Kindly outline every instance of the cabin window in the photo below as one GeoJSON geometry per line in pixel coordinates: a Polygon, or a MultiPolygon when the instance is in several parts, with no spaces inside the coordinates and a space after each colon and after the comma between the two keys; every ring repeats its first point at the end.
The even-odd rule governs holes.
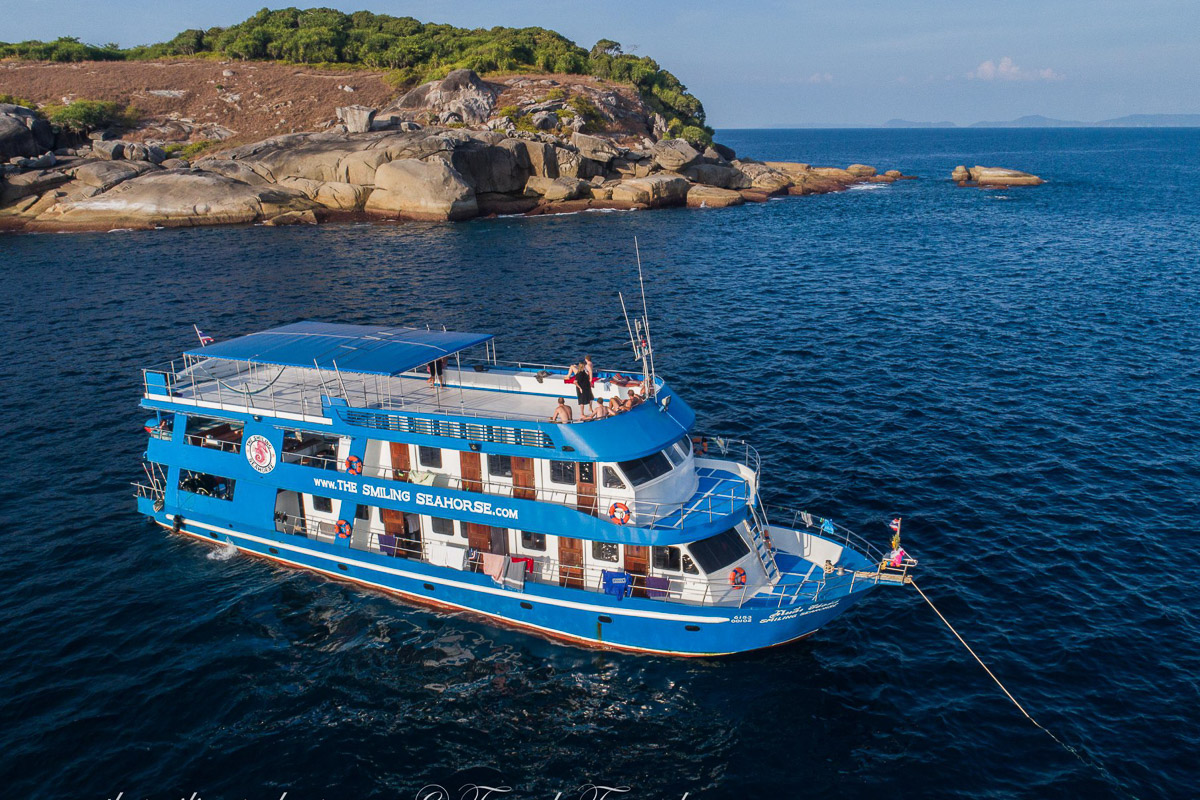
{"type": "Polygon", "coordinates": [[[233,500],[235,483],[234,479],[188,470],[181,470],[178,487],[181,491],[222,500],[233,500]]]}
{"type": "Polygon", "coordinates": [[[549,462],[551,482],[560,484],[571,485],[576,485],[576,473],[575,462],[567,461],[557,461],[551,460],[549,462]]]}
{"type": "Polygon", "coordinates": [[[683,463],[683,459],[675,449],[673,445],[661,451],[670,462],[673,468],[678,466],[683,463]]]}
{"type": "Polygon", "coordinates": [[[522,549],[533,551],[540,551],[544,552],[546,549],[546,538],[544,534],[525,531],[521,531],[521,545],[522,549]]]}
{"type": "Polygon", "coordinates": [[[490,455],[487,456],[489,476],[511,478],[512,476],[512,461],[511,456],[503,455],[490,455]]]}
{"type": "Polygon", "coordinates": [[[422,467],[440,469],[442,466],[442,450],[439,448],[424,446],[418,446],[418,452],[419,462],[422,467]]]}
{"type": "Polygon", "coordinates": [[[330,470],[338,470],[337,452],[341,437],[304,431],[286,430],[283,435],[282,446],[283,451],[281,460],[286,463],[298,463],[304,466],[315,466],[330,470]]]}
{"type": "Polygon", "coordinates": [[[332,501],[329,497],[317,496],[314,495],[312,499],[314,511],[328,513],[332,513],[332,501]]]}
{"type": "Polygon", "coordinates": [[[603,482],[605,488],[620,489],[627,489],[626,485],[621,479],[616,470],[610,466],[605,466],[603,469],[603,482]]]}
{"type": "Polygon", "coordinates": [[[185,443],[230,452],[240,452],[244,426],[242,422],[188,415],[185,428],[185,443]]]}
{"type": "Polygon", "coordinates": [[[685,553],[682,556],[682,571],[687,574],[698,575],[699,571],[689,554],[685,553]]]}
{"type": "Polygon", "coordinates": [[[680,548],[672,546],[654,546],[652,549],[652,565],[655,569],[673,571],[680,571],[681,567],[681,552],[680,548]]]}
{"type": "Polygon", "coordinates": [[[673,447],[680,456],[685,460],[693,451],[693,446],[690,437],[685,434],[681,439],[674,443],[673,447]]]}
{"type": "Polygon", "coordinates": [[[749,548],[736,529],[730,529],[724,532],[700,541],[691,543],[688,547],[691,554],[701,569],[710,574],[723,568],[739,560],[749,552],[749,548]]]}
{"type": "Polygon", "coordinates": [[[364,520],[369,521],[371,517],[371,507],[364,504],[358,504],[356,507],[355,518],[359,520],[364,520]]]}
{"type": "Polygon", "coordinates": [[[672,469],[671,463],[660,451],[641,458],[619,462],[620,469],[635,487],[653,480],[667,473],[672,469]]]}
{"type": "Polygon", "coordinates": [[[436,517],[431,517],[431,531],[437,535],[454,536],[454,521],[449,519],[436,517]]]}
{"type": "Polygon", "coordinates": [[[610,542],[592,541],[592,557],[596,560],[615,563],[619,558],[619,545],[615,543],[610,542]]]}
{"type": "Polygon", "coordinates": [[[594,471],[595,465],[590,462],[583,462],[578,465],[578,477],[580,483],[595,484],[595,478],[594,471]]]}

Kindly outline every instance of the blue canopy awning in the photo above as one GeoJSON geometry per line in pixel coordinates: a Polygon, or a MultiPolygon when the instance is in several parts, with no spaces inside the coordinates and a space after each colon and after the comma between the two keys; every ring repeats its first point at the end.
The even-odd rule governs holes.
{"type": "Polygon", "coordinates": [[[490,334],[325,323],[313,321],[304,321],[190,350],[185,355],[204,358],[211,358],[304,368],[336,369],[348,373],[361,373],[393,376],[493,339],[490,334]]]}

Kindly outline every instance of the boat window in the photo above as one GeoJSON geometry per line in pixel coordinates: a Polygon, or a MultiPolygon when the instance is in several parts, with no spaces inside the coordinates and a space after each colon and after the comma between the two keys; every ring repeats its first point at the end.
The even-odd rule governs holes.
{"type": "Polygon", "coordinates": [[[689,436],[685,434],[681,439],[675,442],[673,447],[684,459],[693,452],[693,448],[691,440],[689,436]]]}
{"type": "Polygon", "coordinates": [[[546,551],[546,539],[544,534],[525,531],[521,531],[521,547],[526,550],[537,551],[546,551]]]}
{"type": "Polygon", "coordinates": [[[581,462],[578,466],[578,478],[580,483],[594,484],[595,480],[594,469],[595,465],[590,462],[581,462]]]}
{"type": "Polygon", "coordinates": [[[704,572],[711,574],[739,560],[749,552],[749,548],[736,529],[730,529],[724,532],[700,541],[691,543],[688,548],[692,556],[704,572]]]}
{"type": "Polygon", "coordinates": [[[313,511],[331,513],[332,511],[332,500],[327,497],[313,495],[313,511]]]}
{"type": "Polygon", "coordinates": [[[436,517],[431,517],[431,532],[439,535],[452,536],[454,533],[454,521],[449,519],[436,517]]]}
{"type": "Polygon", "coordinates": [[[340,437],[306,431],[284,430],[282,444],[282,461],[286,463],[298,463],[305,466],[316,466],[328,469],[337,469],[336,453],[340,442],[340,437]]]}
{"type": "Polygon", "coordinates": [[[682,572],[695,575],[699,574],[699,571],[689,554],[685,553],[682,556],[682,572]]]}
{"type": "Polygon", "coordinates": [[[550,480],[554,483],[572,485],[576,485],[576,475],[575,462],[567,461],[557,461],[549,460],[550,472],[550,480]]]}
{"type": "Polygon", "coordinates": [[[369,521],[371,518],[371,506],[363,504],[358,504],[356,508],[355,518],[361,520],[365,520],[369,521]]]}
{"type": "Polygon", "coordinates": [[[679,571],[681,564],[681,552],[680,548],[672,546],[654,546],[652,549],[652,566],[656,569],[674,571],[679,571]]]}
{"type": "Polygon", "coordinates": [[[684,460],[672,445],[663,450],[662,452],[670,462],[673,468],[679,466],[684,460]]]}
{"type": "Polygon", "coordinates": [[[182,491],[223,500],[233,500],[235,481],[225,477],[187,470],[180,470],[178,489],[182,491]]]}
{"type": "Polygon", "coordinates": [[[618,544],[610,542],[592,541],[592,557],[597,560],[616,563],[619,558],[619,548],[618,544]]]}
{"type": "Polygon", "coordinates": [[[621,479],[616,470],[610,466],[605,466],[603,469],[603,480],[605,488],[626,489],[626,485],[621,479]]]}
{"type": "Polygon", "coordinates": [[[672,468],[671,462],[660,451],[644,457],[627,461],[618,462],[622,471],[635,487],[653,480],[669,472],[672,468]]]}
{"type": "Polygon", "coordinates": [[[487,456],[489,476],[512,478],[512,460],[510,456],[504,455],[489,455],[487,456]]]}
{"type": "Polygon", "coordinates": [[[442,468],[442,451],[440,448],[424,446],[418,446],[418,454],[420,465],[429,468],[442,468]]]}
{"type": "Polygon", "coordinates": [[[193,445],[232,452],[239,452],[241,447],[244,424],[240,422],[188,415],[185,428],[185,443],[193,445]]]}

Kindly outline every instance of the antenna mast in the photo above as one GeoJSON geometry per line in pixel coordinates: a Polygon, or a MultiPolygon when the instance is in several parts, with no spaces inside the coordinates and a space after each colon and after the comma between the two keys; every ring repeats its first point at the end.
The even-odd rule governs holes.
{"type": "Polygon", "coordinates": [[[634,237],[635,251],[639,276],[639,283],[643,308],[642,329],[644,337],[643,355],[645,379],[649,381],[647,388],[647,397],[655,397],[655,373],[652,341],[648,317],[648,312],[644,284],[644,279],[637,236],[634,237]]]}

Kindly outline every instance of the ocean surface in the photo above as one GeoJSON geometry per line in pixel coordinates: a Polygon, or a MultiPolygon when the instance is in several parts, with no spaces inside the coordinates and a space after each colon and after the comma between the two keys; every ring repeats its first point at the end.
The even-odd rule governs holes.
{"type": "Polygon", "coordinates": [[[227,228],[0,237],[0,549],[0,783],[9,797],[146,799],[415,798],[422,785],[507,784],[518,798],[582,797],[584,784],[625,787],[637,798],[1190,798],[1200,782],[1200,163],[1198,130],[722,131],[719,139],[752,157],[898,168],[921,179],[818,197],[782,198],[729,210],[592,213],[460,223],[227,228]],[[635,291],[634,236],[641,245],[661,373],[690,399],[705,429],[748,438],[764,455],[766,499],[826,514],[882,544],[892,516],[904,516],[904,546],[922,561],[917,582],[1034,717],[1079,753],[1067,752],[1020,714],[911,588],[883,589],[807,641],[763,653],[720,660],[677,660],[579,650],[463,617],[410,608],[386,596],[176,537],[141,520],[129,491],[145,446],[137,371],[195,345],[193,323],[219,339],[302,319],[435,325],[497,332],[500,358],[564,361],[591,352],[601,365],[629,365],[617,290],[635,291]],[[1016,166],[1049,179],[1043,187],[992,191],[955,187],[947,178],[955,164],[1016,166]]]}

